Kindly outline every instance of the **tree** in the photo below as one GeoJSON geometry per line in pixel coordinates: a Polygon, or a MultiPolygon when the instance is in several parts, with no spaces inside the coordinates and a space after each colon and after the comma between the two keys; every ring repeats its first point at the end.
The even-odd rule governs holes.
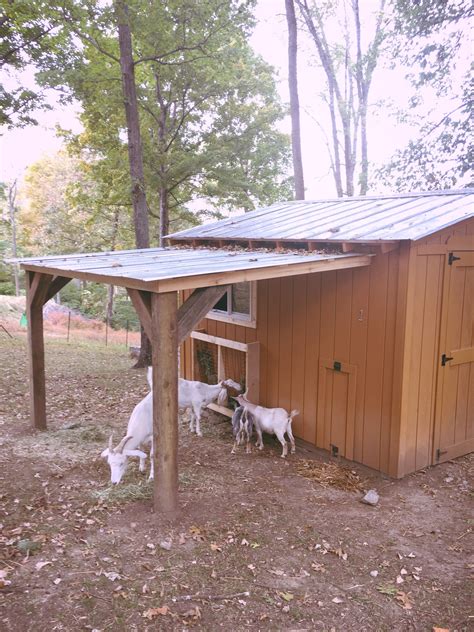
{"type": "Polygon", "coordinates": [[[374,72],[380,56],[382,44],[386,35],[384,27],[385,7],[385,0],[380,0],[375,19],[374,33],[365,50],[362,49],[362,29],[359,6],[359,0],[346,0],[325,4],[309,0],[296,0],[304,25],[315,47],[317,55],[325,74],[327,83],[324,98],[329,110],[331,125],[331,143],[327,146],[330,152],[331,164],[338,197],[354,195],[357,179],[359,184],[359,193],[364,196],[368,189],[368,148],[367,129],[368,99],[374,72]],[[330,20],[335,20],[342,32],[342,43],[331,41],[327,33],[330,20]],[[356,179],[356,173],[359,151],[360,153],[360,173],[356,179]],[[342,11],[342,24],[338,17],[342,11]],[[352,25],[347,13],[351,14],[352,25]]]}
{"type": "Polygon", "coordinates": [[[0,86],[0,124],[9,127],[36,124],[34,110],[51,107],[45,102],[42,90],[25,88],[16,74],[29,65],[36,65],[67,45],[60,29],[52,16],[49,4],[43,0],[0,0],[0,68],[4,79],[0,86]]]}
{"type": "Polygon", "coordinates": [[[295,186],[295,199],[304,199],[305,195],[303,169],[301,149],[300,114],[297,73],[297,25],[293,0],[285,0],[286,15],[288,28],[288,78],[290,97],[290,109],[292,129],[292,146],[293,166],[295,186]]]}
{"type": "Polygon", "coordinates": [[[469,69],[463,78],[456,67],[462,59],[464,47],[469,47],[467,26],[474,13],[473,5],[466,0],[421,0],[415,4],[404,0],[394,0],[395,26],[392,38],[392,49],[397,60],[405,66],[415,92],[407,106],[409,118],[414,119],[417,133],[407,146],[394,154],[389,162],[377,172],[378,180],[399,191],[440,189],[461,186],[473,186],[474,144],[474,81],[469,69]],[[423,98],[425,94],[438,105],[435,111],[428,110],[423,98]],[[444,111],[439,108],[444,103],[444,111]]]}
{"type": "MultiPolygon", "coordinates": [[[[192,203],[197,212],[207,213],[230,206],[247,209],[288,195],[289,183],[284,174],[288,160],[288,145],[286,137],[275,129],[275,124],[284,113],[277,100],[270,67],[252,53],[246,39],[253,22],[248,3],[213,0],[203,3],[176,1],[165,4],[153,1],[145,9],[140,2],[129,3],[129,12],[143,149],[145,182],[149,209],[158,238],[162,240],[169,230],[196,219],[187,206],[192,203]]],[[[98,159],[100,178],[118,177],[124,163],[124,116],[120,92],[117,39],[110,35],[114,15],[104,8],[94,19],[93,26],[84,18],[83,50],[69,59],[61,59],[61,67],[49,64],[42,76],[44,81],[68,91],[82,103],[85,132],[78,137],[68,139],[81,151],[88,151],[98,159]]]]}

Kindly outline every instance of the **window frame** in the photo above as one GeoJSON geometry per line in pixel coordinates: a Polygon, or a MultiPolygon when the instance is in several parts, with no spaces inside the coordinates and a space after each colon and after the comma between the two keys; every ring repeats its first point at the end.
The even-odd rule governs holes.
{"type": "MultiPolygon", "coordinates": [[[[219,321],[247,327],[257,328],[257,281],[247,281],[250,285],[250,293],[249,297],[250,303],[250,314],[244,314],[236,312],[225,312],[221,310],[210,310],[206,316],[207,319],[219,321]]],[[[231,304],[232,300],[232,290],[231,286],[228,290],[230,298],[228,298],[228,304],[231,304]]]]}

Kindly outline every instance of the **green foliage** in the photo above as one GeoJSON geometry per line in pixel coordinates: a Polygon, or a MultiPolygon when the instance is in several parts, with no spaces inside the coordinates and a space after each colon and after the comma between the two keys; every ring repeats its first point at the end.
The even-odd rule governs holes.
{"type": "Polygon", "coordinates": [[[0,295],[5,295],[14,296],[15,294],[15,287],[13,282],[11,281],[0,281],[0,295]]]}
{"type": "Polygon", "coordinates": [[[140,323],[134,308],[131,302],[125,294],[117,294],[114,301],[114,313],[111,322],[111,326],[115,329],[127,329],[131,331],[138,331],[140,328],[140,323]]]}
{"type": "Polygon", "coordinates": [[[470,71],[462,78],[456,67],[460,60],[463,47],[468,46],[467,39],[469,20],[474,14],[473,5],[466,0],[421,0],[415,3],[404,0],[394,0],[395,18],[394,57],[409,69],[409,75],[415,91],[408,104],[407,120],[416,117],[421,109],[426,107],[421,89],[426,88],[432,100],[433,95],[449,97],[449,103],[444,114],[424,113],[418,136],[411,140],[405,148],[395,153],[390,162],[376,173],[376,179],[382,182],[392,190],[432,190],[474,185],[474,82],[470,71]]]}
{"type": "MultiPolygon", "coordinates": [[[[286,173],[289,155],[289,140],[275,128],[284,113],[277,99],[271,68],[253,53],[246,40],[254,23],[251,12],[254,2],[209,0],[203,4],[188,0],[143,3],[136,0],[129,4],[142,132],[147,194],[154,231],[157,235],[160,203],[169,205],[171,230],[178,230],[198,222],[201,215],[232,207],[248,209],[289,196],[290,188],[286,173]]],[[[66,21],[82,40],[82,48],[43,63],[40,78],[44,85],[53,85],[81,102],[83,110],[81,117],[85,132],[77,136],[64,132],[70,147],[79,159],[88,156],[82,166],[94,183],[92,188],[77,183],[75,196],[101,215],[104,208],[120,208],[129,214],[130,186],[121,79],[115,17],[111,8],[82,0],[66,11],[66,21]]]]}

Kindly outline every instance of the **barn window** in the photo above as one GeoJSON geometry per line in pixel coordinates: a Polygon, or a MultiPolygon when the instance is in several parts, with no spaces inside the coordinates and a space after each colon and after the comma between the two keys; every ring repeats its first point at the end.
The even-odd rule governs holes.
{"type": "Polygon", "coordinates": [[[208,313],[207,317],[216,320],[254,327],[256,326],[256,282],[244,282],[231,285],[228,291],[217,302],[212,310],[208,313]]]}

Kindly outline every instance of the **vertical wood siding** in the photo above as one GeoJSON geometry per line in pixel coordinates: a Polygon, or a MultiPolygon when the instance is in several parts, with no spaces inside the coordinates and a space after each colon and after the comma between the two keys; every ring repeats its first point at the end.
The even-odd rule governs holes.
{"type": "MultiPolygon", "coordinates": [[[[470,219],[412,244],[409,268],[409,283],[413,288],[412,296],[407,305],[407,331],[405,349],[403,400],[400,423],[401,429],[398,477],[435,463],[434,448],[436,404],[441,354],[445,351],[440,348],[442,306],[444,297],[446,279],[447,253],[457,246],[449,247],[459,238],[463,240],[465,250],[474,249],[474,220],[470,219]],[[425,254],[427,246],[440,246],[438,253],[425,254]]],[[[449,408],[455,412],[462,405],[466,383],[460,386],[457,380],[448,393],[444,393],[445,401],[450,400],[449,408]]],[[[465,287],[460,287],[451,290],[446,300],[455,301],[461,313],[464,305],[468,304],[465,287]]],[[[452,444],[457,440],[454,436],[456,424],[454,412],[452,420],[447,419],[447,413],[443,411],[443,432],[453,433],[452,444]]],[[[468,373],[473,374],[474,370],[466,364],[460,371],[465,381],[468,373]]],[[[467,416],[461,414],[463,425],[467,416]]],[[[472,313],[465,317],[472,319],[472,313]]],[[[446,438],[447,446],[451,442],[446,438]]],[[[472,326],[465,329],[472,331],[472,326]]]]}
{"type": "MultiPolygon", "coordinates": [[[[295,435],[318,447],[328,449],[331,443],[338,445],[340,454],[393,476],[402,476],[432,463],[443,280],[446,257],[444,253],[418,255],[418,246],[442,245],[457,237],[469,240],[469,235],[474,236],[474,220],[469,220],[415,243],[402,243],[399,249],[383,255],[377,254],[369,267],[259,281],[257,289],[257,329],[204,319],[200,325],[209,334],[244,342],[260,341],[260,404],[267,406],[281,406],[289,410],[297,408],[301,414],[292,422],[295,435]],[[341,363],[341,372],[332,370],[334,361],[341,363]]],[[[455,396],[464,410],[474,406],[473,388],[474,370],[463,369],[455,396]]],[[[183,370],[186,377],[191,377],[190,341],[183,345],[183,370]]],[[[453,437],[459,434],[453,426],[453,437]]]]}

